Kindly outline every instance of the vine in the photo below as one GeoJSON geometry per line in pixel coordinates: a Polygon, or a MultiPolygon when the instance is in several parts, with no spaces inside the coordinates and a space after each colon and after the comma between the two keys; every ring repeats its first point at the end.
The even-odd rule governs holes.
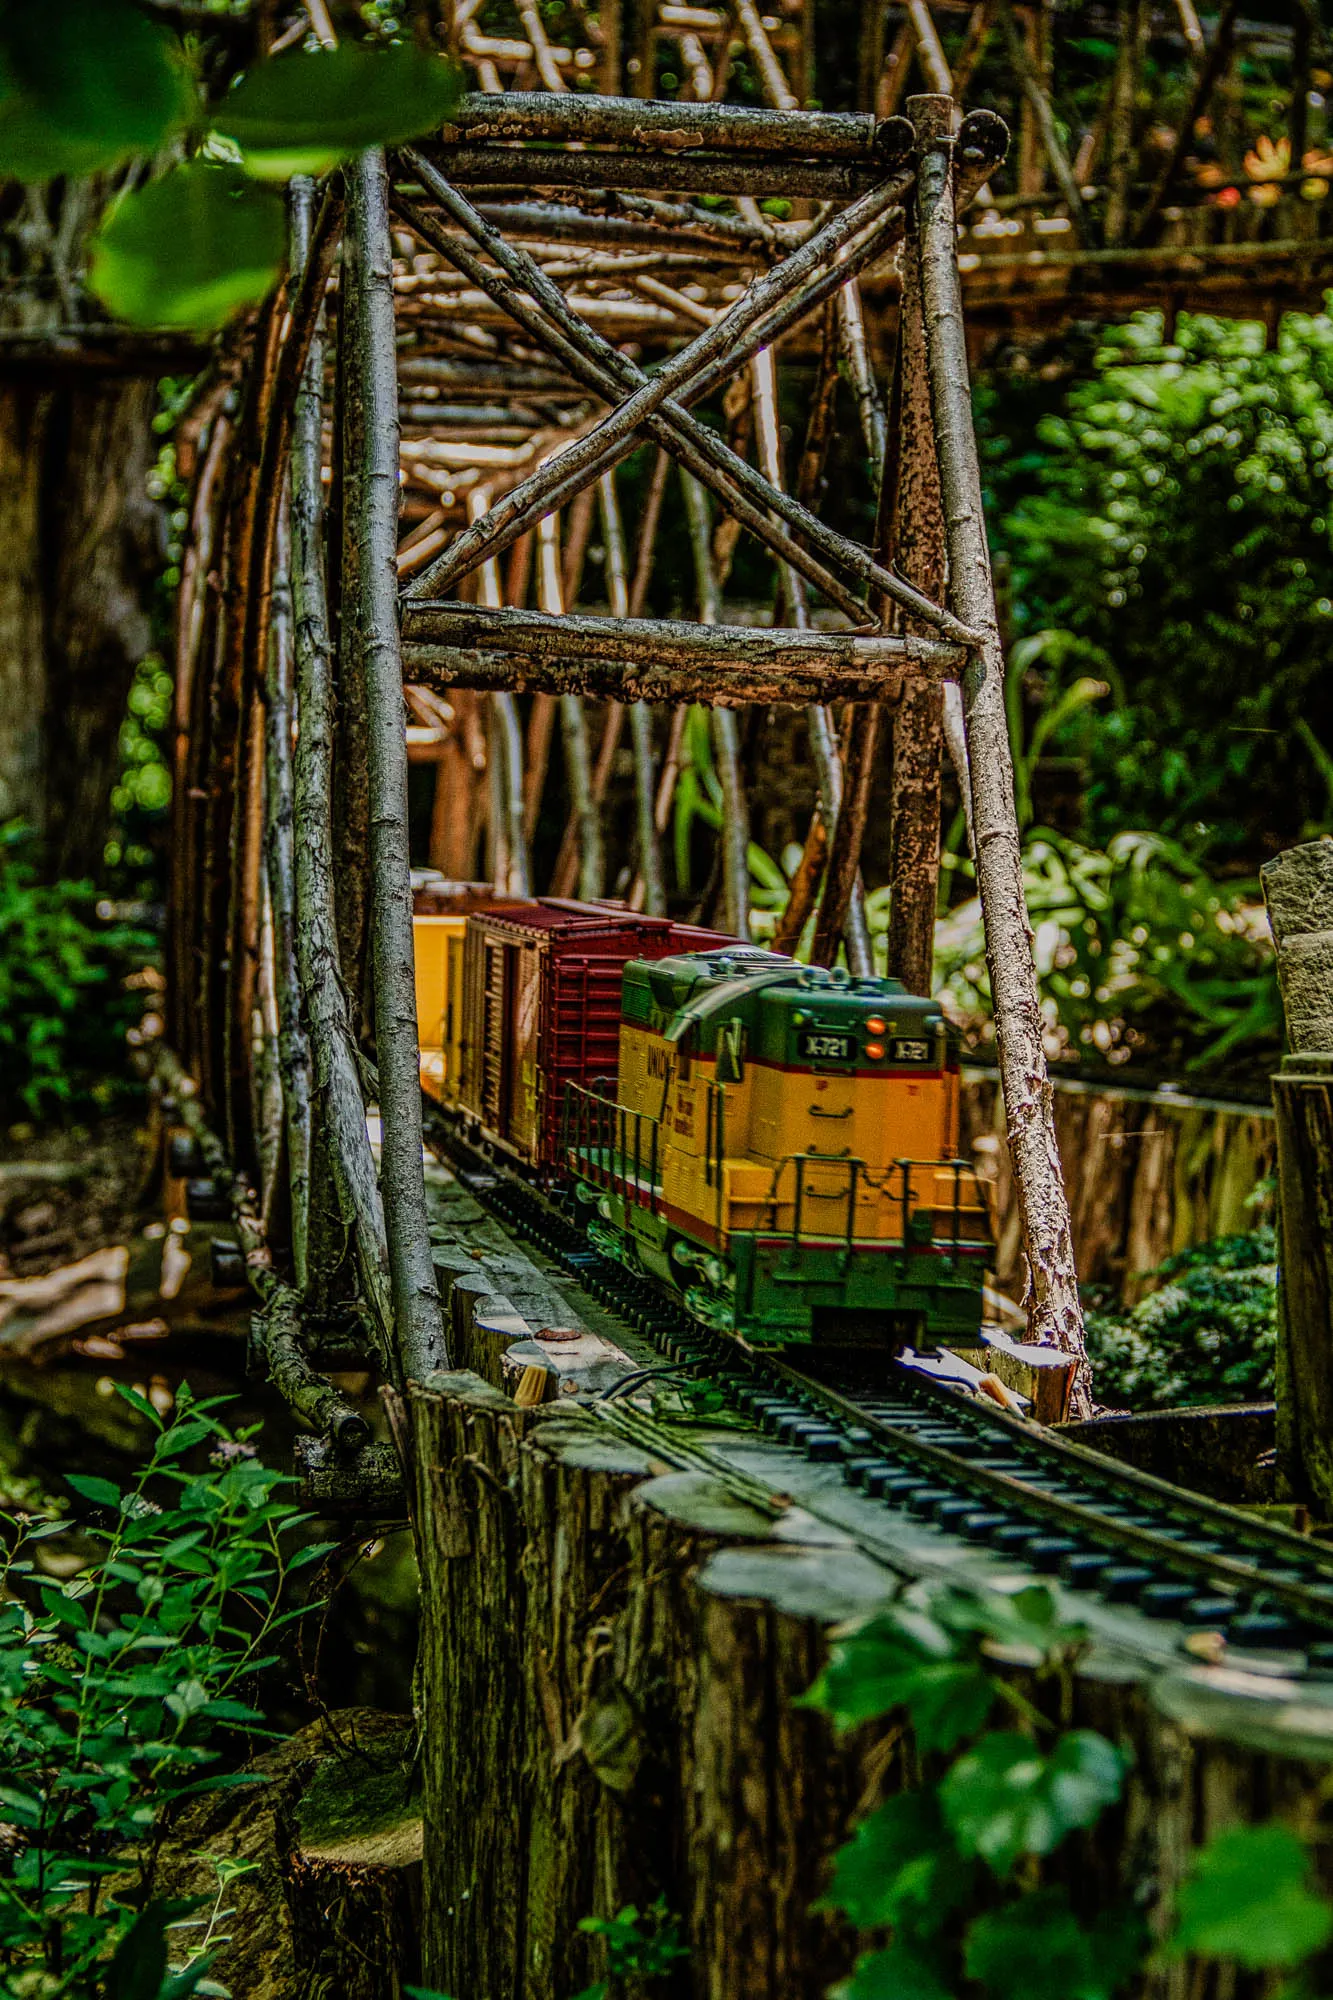
{"type": "Polygon", "coordinates": [[[840,1913],[865,1935],[852,1977],[834,1989],[834,2000],[953,2000],[965,1989],[999,2000],[1109,2000],[1145,1969],[1186,1954],[1258,1970],[1298,1971],[1333,1938],[1333,1904],[1313,1886],[1310,1848],[1298,1832],[1279,1822],[1224,1831],[1196,1854],[1169,1921],[1153,1940],[1143,1912],[1150,1888],[1106,1908],[1094,1883],[1049,1878],[1045,1865],[1075,1833],[1089,1831],[1121,1796],[1130,1756],[1097,1731],[1071,1727],[1074,1669],[1088,1642],[1083,1627],[1061,1621],[1052,1592],[1036,1585],[1009,1596],[968,1594],[949,1587],[919,1585],[836,1639],[827,1666],[804,1700],[844,1730],[889,1718],[909,1726],[920,1782],[871,1809],[835,1856],[823,1907],[840,1913]],[[1006,1661],[1029,1671],[1031,1696],[1003,1669],[1006,1661]]]}

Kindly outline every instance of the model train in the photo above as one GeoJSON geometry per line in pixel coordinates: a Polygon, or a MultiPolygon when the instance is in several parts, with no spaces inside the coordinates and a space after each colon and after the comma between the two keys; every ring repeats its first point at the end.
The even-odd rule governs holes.
{"type": "Polygon", "coordinates": [[[605,1254],[674,1288],[696,1320],[754,1342],[932,1346],[976,1334],[992,1240],[982,1188],[958,1153],[959,1055],[956,1037],[936,1002],[911,995],[896,981],[821,970],[734,939],[610,905],[487,899],[417,896],[417,985],[423,1085],[469,1145],[542,1186],[582,1219],[590,1240],[605,1254]]]}

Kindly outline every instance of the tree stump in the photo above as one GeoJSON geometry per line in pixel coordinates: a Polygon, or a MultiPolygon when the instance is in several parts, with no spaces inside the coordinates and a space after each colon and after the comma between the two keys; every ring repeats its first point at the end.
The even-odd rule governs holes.
{"type": "MultiPolygon", "coordinates": [[[[445,1994],[567,2000],[605,1973],[602,1942],[580,1929],[581,1920],[664,1901],[689,1955],[651,1990],[681,2000],[814,2000],[851,1969],[856,1938],[817,1904],[833,1854],[860,1811],[917,1779],[917,1752],[893,1720],[842,1737],[798,1701],[823,1663],[830,1629],[889,1597],[912,1566],[795,1506],[780,1513],[738,1498],[712,1471],[670,1469],[563,1402],[522,1409],[477,1376],[457,1371],[412,1387],[409,1408],[423,1594],[420,1694],[425,1867],[422,1937],[425,1983],[445,1994]]],[[[1133,1895],[1159,1930],[1192,1850],[1221,1828],[1256,1818],[1316,1812],[1333,1747],[1333,1706],[1272,1677],[1210,1670],[1149,1636],[1138,1653],[1128,1630],[1088,1654],[1070,1691],[1069,1722],[1101,1729],[1131,1752],[1134,1767],[1117,1817],[1055,1858],[1052,1870],[1106,1901],[1133,1895]]],[[[1201,1968],[1176,1960],[1145,1973],[1136,1991],[1148,2000],[1197,2000],[1201,1968]]],[[[1227,2000],[1257,2000],[1265,1981],[1238,1974],[1227,2000]]],[[[1049,1705],[1053,1690],[1014,1669],[1025,1694],[1049,1705]]]]}
{"type": "Polygon", "coordinates": [[[214,1858],[250,1865],[225,1891],[211,1976],[241,2000],[396,2000],[419,1976],[422,1820],[414,1791],[413,1739],[409,1718],[361,1709],[335,1711],[254,1760],[250,1768],[262,1782],[251,1789],[225,1790],[202,1797],[172,1827],[159,1861],[154,1890],[164,1897],[215,1897],[214,1858]]]}

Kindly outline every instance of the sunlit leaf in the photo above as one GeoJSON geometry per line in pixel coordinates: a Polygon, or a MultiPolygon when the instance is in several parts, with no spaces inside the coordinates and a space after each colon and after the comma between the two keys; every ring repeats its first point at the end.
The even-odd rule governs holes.
{"type": "Polygon", "coordinates": [[[927,1613],[895,1604],[834,1645],[828,1664],[805,1700],[832,1715],[840,1727],[850,1727],[905,1707],[920,1749],[946,1749],[983,1726],[994,1700],[993,1681],[944,1626],[927,1613]]]}
{"type": "Polygon", "coordinates": [[[253,185],[239,170],[196,161],[177,167],[144,188],[124,196],[112,210],[94,242],[89,286],[119,316],[140,325],[188,328],[203,332],[220,326],[233,312],[264,297],[281,271],[285,244],[285,210],[278,193],[253,185]]]}
{"type": "Polygon", "coordinates": [[[1327,1944],[1333,1933],[1333,1905],[1310,1888],[1310,1860],[1304,1845],[1289,1828],[1275,1822],[1266,1826],[1237,1828],[1216,1836],[1198,1856],[1192,1877],[1180,1891],[1178,1926],[1170,1947],[1175,1954],[1192,1953],[1233,1958],[1246,1968],[1292,1967],[1327,1944]]]}
{"type": "Polygon", "coordinates": [[[378,47],[344,40],[337,48],[289,54],[251,70],[216,111],[216,127],[241,148],[250,172],[263,178],[285,178],[294,173],[318,173],[368,146],[398,144],[439,127],[458,99],[460,80],[452,63],[407,44],[378,47]]]}
{"type": "Polygon", "coordinates": [[[980,1856],[1001,1876],[1008,1873],[1022,1854],[1050,1854],[1072,1829],[1089,1826],[1119,1797],[1126,1761],[1114,1745],[1093,1731],[1066,1732],[1047,1756],[1028,1738],[1015,1732],[992,1732],[957,1760],[939,1788],[945,1816],[963,1852],[980,1856]]]}
{"type": "Polygon", "coordinates": [[[43,6],[12,0],[0,7],[0,176],[31,181],[108,169],[136,155],[152,153],[192,115],[196,96],[178,43],[127,0],[50,0],[43,6]]]}

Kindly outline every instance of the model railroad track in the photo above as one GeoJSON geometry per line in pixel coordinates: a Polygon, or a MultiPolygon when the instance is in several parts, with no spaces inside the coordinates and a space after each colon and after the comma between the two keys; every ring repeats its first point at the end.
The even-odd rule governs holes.
{"type": "Polygon", "coordinates": [[[1307,1669],[1333,1673],[1333,1548],[1183,1490],[905,1369],[878,1366],[873,1354],[824,1353],[806,1367],[743,1346],[694,1322],[665,1286],[629,1271],[591,1247],[580,1228],[538,1190],[495,1168],[436,1115],[428,1118],[433,1145],[461,1171],[472,1193],[515,1233],[535,1243],[588,1292],[658,1347],[668,1368],[702,1375],[762,1432],[812,1459],[838,1465],[848,1485],[1026,1568],[1149,1615],[1220,1633],[1237,1649],[1304,1654],[1307,1669]]]}

